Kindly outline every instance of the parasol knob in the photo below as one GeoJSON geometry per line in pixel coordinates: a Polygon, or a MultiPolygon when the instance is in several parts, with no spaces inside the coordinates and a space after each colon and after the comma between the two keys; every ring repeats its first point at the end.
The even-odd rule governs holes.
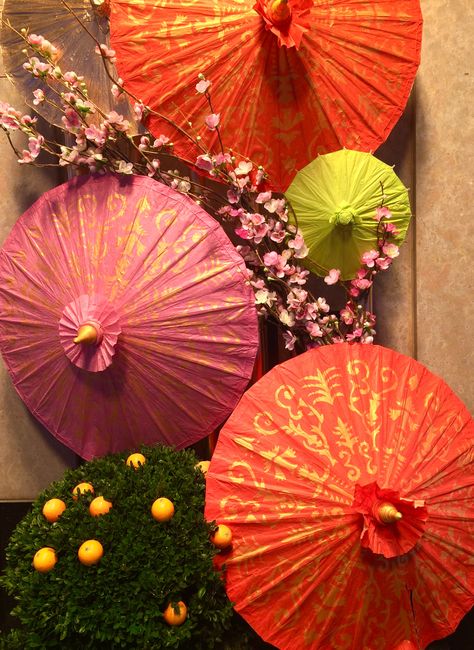
{"type": "Polygon", "coordinates": [[[87,345],[93,345],[98,343],[99,334],[97,330],[93,325],[89,324],[84,324],[79,327],[77,334],[73,341],[76,345],[77,344],[83,343],[87,345]]]}
{"type": "Polygon", "coordinates": [[[268,16],[274,24],[280,24],[286,22],[291,16],[291,9],[288,3],[288,0],[273,0],[270,6],[268,16]]]}
{"type": "Polygon", "coordinates": [[[91,3],[94,10],[98,15],[105,18],[109,18],[111,13],[110,0],[91,0],[91,3]]]}
{"type": "Polygon", "coordinates": [[[401,512],[398,511],[394,505],[388,502],[383,502],[378,508],[378,516],[381,522],[385,524],[389,524],[394,523],[402,519],[403,516],[401,512]]]}

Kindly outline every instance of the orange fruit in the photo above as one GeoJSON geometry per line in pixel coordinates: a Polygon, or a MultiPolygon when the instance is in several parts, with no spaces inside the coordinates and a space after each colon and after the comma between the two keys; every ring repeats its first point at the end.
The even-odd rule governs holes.
{"type": "Polygon", "coordinates": [[[161,522],[165,522],[169,520],[173,517],[175,511],[173,503],[168,499],[163,497],[154,501],[151,508],[151,512],[154,519],[161,522]]]}
{"type": "Polygon", "coordinates": [[[80,547],[78,551],[78,557],[81,563],[87,566],[91,566],[99,562],[103,555],[103,546],[99,541],[92,539],[84,542],[80,547]]]}
{"type": "Polygon", "coordinates": [[[77,499],[79,495],[83,495],[89,492],[94,494],[94,489],[92,485],[91,484],[86,482],[82,482],[77,485],[76,486],[72,491],[74,500],[78,500],[77,499]]]}
{"type": "Polygon", "coordinates": [[[215,532],[211,537],[212,542],[217,548],[222,549],[226,548],[230,546],[232,542],[232,532],[230,528],[226,525],[220,524],[215,532]]]}
{"type": "Polygon", "coordinates": [[[187,615],[187,607],[183,601],[180,601],[176,603],[169,603],[163,615],[164,618],[167,623],[172,626],[178,626],[184,623],[186,619],[187,615]]]}
{"type": "Polygon", "coordinates": [[[59,518],[66,508],[66,504],[61,500],[57,498],[53,498],[47,501],[46,501],[43,507],[42,512],[47,521],[51,523],[56,522],[59,518]]]}
{"type": "Polygon", "coordinates": [[[92,500],[89,506],[89,511],[92,516],[96,516],[103,515],[108,513],[112,507],[112,502],[105,500],[103,496],[98,496],[92,500]]]}
{"type": "Polygon", "coordinates": [[[43,547],[36,552],[33,559],[33,566],[35,570],[41,573],[46,573],[53,569],[57,561],[57,557],[56,553],[54,549],[50,547],[43,547]]]}
{"type": "Polygon", "coordinates": [[[139,469],[138,468],[146,463],[146,459],[144,455],[140,453],[133,453],[127,458],[126,463],[128,466],[132,466],[136,469],[139,469]]]}
{"type": "Polygon", "coordinates": [[[210,461],[199,461],[194,467],[200,469],[203,474],[206,475],[208,471],[210,465],[210,461]]]}

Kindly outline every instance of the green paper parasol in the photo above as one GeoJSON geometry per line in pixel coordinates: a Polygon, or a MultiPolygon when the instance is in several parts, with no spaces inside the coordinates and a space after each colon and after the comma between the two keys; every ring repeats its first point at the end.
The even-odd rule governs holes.
{"type": "Polygon", "coordinates": [[[304,236],[309,252],[304,262],[309,269],[319,275],[326,275],[331,268],[338,268],[341,272],[341,280],[353,279],[361,265],[361,255],[377,246],[377,232],[376,209],[383,204],[389,209],[392,215],[388,220],[395,225],[398,231],[394,242],[400,245],[404,240],[411,215],[408,191],[390,166],[375,158],[372,154],[343,149],[339,151],[319,156],[298,173],[286,193],[295,213],[298,225],[304,236]]]}

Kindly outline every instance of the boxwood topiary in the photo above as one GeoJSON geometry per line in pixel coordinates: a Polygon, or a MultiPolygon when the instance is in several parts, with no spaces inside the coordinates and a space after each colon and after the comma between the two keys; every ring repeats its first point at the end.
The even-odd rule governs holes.
{"type": "Polygon", "coordinates": [[[137,469],[126,465],[127,454],[118,454],[94,460],[64,474],[64,478],[43,491],[33,505],[32,510],[16,527],[6,551],[7,567],[1,582],[18,603],[13,612],[23,624],[21,634],[24,648],[112,649],[116,648],[153,649],[167,648],[210,649],[219,644],[231,624],[232,608],[225,594],[221,577],[212,566],[216,550],[208,539],[213,526],[204,521],[205,479],[200,469],[194,468],[197,460],[192,451],[175,451],[167,447],[140,448],[147,462],[137,469]],[[103,556],[97,565],[87,566],[80,563],[77,553],[81,543],[89,539],[99,540],[104,548],[103,556]],[[49,573],[40,573],[32,567],[33,555],[44,545],[57,551],[58,562],[49,573]],[[178,627],[169,626],[164,620],[162,614],[168,603],[183,600],[189,609],[186,621],[178,627]],[[171,500],[176,512],[170,521],[161,524],[152,518],[150,508],[155,499],[164,496],[171,500]],[[42,513],[43,503],[54,497],[62,499],[67,507],[56,523],[48,523],[42,513]],[[114,504],[109,514],[94,517],[89,514],[88,504],[99,494],[114,504]],[[72,489],[80,482],[90,482],[94,487],[94,494],[87,493],[74,500],[72,489]]]}

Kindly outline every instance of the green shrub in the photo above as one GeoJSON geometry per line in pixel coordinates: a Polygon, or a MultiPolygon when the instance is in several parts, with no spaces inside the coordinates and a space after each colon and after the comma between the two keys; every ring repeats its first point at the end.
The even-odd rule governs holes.
{"type": "MultiPolygon", "coordinates": [[[[126,454],[118,454],[89,462],[76,469],[67,471],[62,480],[51,485],[38,497],[30,512],[17,526],[6,549],[7,567],[1,582],[18,603],[13,612],[23,624],[22,631],[11,633],[12,642],[23,634],[23,648],[113,649],[118,648],[156,649],[163,648],[210,649],[221,643],[232,620],[232,608],[225,594],[221,577],[213,568],[213,557],[216,551],[208,539],[213,526],[206,523],[203,516],[205,481],[201,471],[193,466],[198,461],[192,451],[176,452],[166,447],[140,448],[148,461],[136,470],[125,464],[126,454]],[[85,566],[78,561],[77,550],[86,539],[97,539],[103,544],[104,554],[98,565],[85,566]],[[38,573],[31,564],[36,551],[45,545],[56,549],[58,562],[49,573],[38,573]],[[171,627],[163,620],[162,613],[169,602],[183,600],[188,608],[188,617],[181,626],[171,627]],[[150,509],[153,501],[162,495],[174,502],[175,514],[169,522],[160,523],[151,518],[150,509]],[[48,523],[42,513],[44,502],[53,497],[62,499],[68,506],[56,523],[48,523]],[[107,515],[92,517],[87,509],[91,500],[100,494],[114,504],[107,515]],[[95,494],[86,494],[74,500],[70,491],[80,482],[89,482],[94,486],[95,494]]],[[[241,647],[247,647],[248,641],[241,637],[241,647]]]]}

